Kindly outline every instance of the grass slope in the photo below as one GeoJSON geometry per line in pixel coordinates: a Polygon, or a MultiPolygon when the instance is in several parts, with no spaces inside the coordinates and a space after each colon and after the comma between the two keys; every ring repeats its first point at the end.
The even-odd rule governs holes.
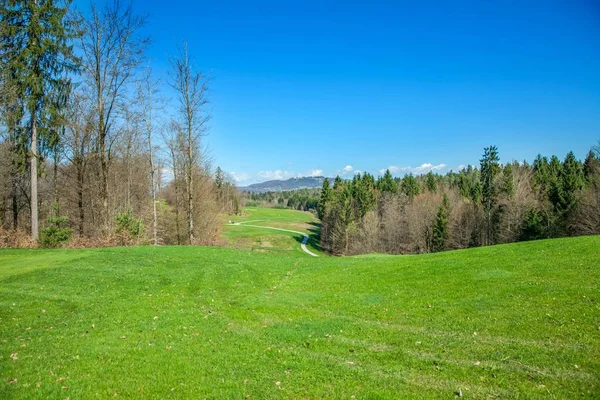
{"type": "Polygon", "coordinates": [[[419,256],[392,257],[310,258],[295,252],[268,254],[223,248],[149,247],[82,250],[0,250],[0,398],[100,398],[113,397],[184,398],[362,398],[453,398],[459,389],[465,398],[596,398],[600,392],[600,315],[598,285],[600,274],[600,236],[524,243],[419,256]]]}

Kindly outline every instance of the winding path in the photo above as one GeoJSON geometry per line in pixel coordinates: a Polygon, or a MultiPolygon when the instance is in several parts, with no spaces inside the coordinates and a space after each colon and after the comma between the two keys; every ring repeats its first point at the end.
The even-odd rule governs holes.
{"type": "Polygon", "coordinates": [[[318,255],[312,252],[306,247],[306,243],[308,242],[309,236],[305,233],[297,231],[290,230],[279,228],[255,225],[250,225],[249,222],[258,222],[261,220],[252,221],[233,223],[229,225],[234,226],[242,226],[242,225],[250,227],[268,229],[280,231],[293,233],[298,234],[303,236],[303,239],[301,243],[301,247],[304,252],[314,257],[318,257],[318,255]]]}

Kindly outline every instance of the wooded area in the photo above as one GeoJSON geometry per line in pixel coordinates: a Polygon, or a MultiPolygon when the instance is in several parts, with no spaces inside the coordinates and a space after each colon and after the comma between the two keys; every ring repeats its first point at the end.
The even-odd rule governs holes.
{"type": "MultiPolygon", "coordinates": [[[[115,0],[98,9],[93,3],[88,14],[70,8],[70,1],[40,0],[0,2],[0,246],[60,246],[68,243],[76,247],[139,244],[214,244],[219,241],[220,213],[240,213],[242,200],[232,179],[218,167],[214,172],[203,140],[209,129],[209,77],[195,66],[188,46],[184,41],[169,59],[169,76],[156,77],[146,54],[152,39],[143,34],[146,18],[136,14],[132,7],[115,0]],[[168,100],[160,89],[166,84],[175,95],[168,100]]],[[[393,177],[389,171],[377,179],[368,173],[356,175],[350,182],[337,178],[332,188],[326,178],[320,195],[313,190],[244,195],[256,204],[317,211],[322,223],[321,247],[334,254],[353,254],[369,252],[400,253],[420,253],[542,238],[600,233],[600,143],[581,162],[570,152],[564,160],[539,156],[532,165],[517,162],[501,165],[496,147],[486,147],[480,166],[440,175],[393,177]]]]}
{"type": "Polygon", "coordinates": [[[375,252],[395,254],[422,253],[536,239],[583,235],[600,234],[600,141],[587,155],[583,163],[570,151],[562,162],[555,155],[550,158],[538,155],[533,164],[514,162],[503,165],[499,163],[498,150],[494,145],[485,149],[479,168],[470,166],[458,172],[451,172],[445,175],[428,174],[416,177],[410,174],[402,178],[393,178],[389,170],[377,180],[370,174],[358,174],[349,182],[337,177],[332,188],[325,179],[318,208],[319,216],[322,220],[321,243],[323,248],[335,254],[355,254],[375,252]]]}
{"type": "Polygon", "coordinates": [[[239,199],[232,181],[221,171],[215,176],[202,139],[207,132],[210,113],[207,106],[210,79],[195,66],[185,41],[170,59],[171,71],[167,77],[155,77],[146,53],[152,40],[142,33],[147,19],[136,14],[132,7],[115,0],[100,8],[92,4],[90,12],[85,14],[70,8],[70,1],[24,0],[0,3],[0,246],[36,245],[58,246],[70,241],[72,246],[95,246],[150,243],[159,244],[208,244],[217,242],[220,227],[219,212],[237,210],[239,199]],[[169,101],[161,93],[162,81],[174,90],[175,98],[169,101]]]}
{"type": "Polygon", "coordinates": [[[321,191],[319,188],[314,189],[305,189],[287,190],[276,192],[269,191],[260,193],[242,192],[241,194],[244,200],[245,206],[257,206],[271,208],[287,208],[302,211],[306,211],[315,212],[317,208],[321,191]]]}

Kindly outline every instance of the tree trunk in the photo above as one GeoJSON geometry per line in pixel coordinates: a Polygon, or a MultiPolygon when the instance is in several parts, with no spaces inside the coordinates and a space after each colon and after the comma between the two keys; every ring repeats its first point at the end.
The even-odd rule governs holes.
{"type": "MultiPolygon", "coordinates": [[[[188,122],[188,166],[187,177],[188,189],[187,187],[188,195],[188,232],[189,240],[190,244],[193,244],[194,236],[193,211],[193,197],[194,199],[193,190],[193,145],[192,128],[191,123],[188,122]]],[[[188,117],[188,121],[191,121],[191,117],[188,117]]]]}
{"type": "Polygon", "coordinates": [[[101,142],[100,156],[101,170],[101,195],[102,207],[103,213],[102,218],[104,222],[104,228],[106,234],[109,229],[109,225],[108,198],[108,163],[106,158],[105,149],[105,144],[103,139],[101,142]]]}
{"type": "Polygon", "coordinates": [[[157,237],[157,216],[156,195],[155,172],[153,166],[152,159],[152,155],[150,156],[151,162],[150,161],[151,167],[151,177],[152,191],[153,213],[153,243],[155,246],[158,244],[157,237]]]}
{"type": "Polygon", "coordinates": [[[79,222],[79,236],[83,238],[84,232],[84,223],[85,219],[84,206],[83,196],[84,188],[84,175],[83,168],[79,163],[77,166],[77,196],[78,200],[79,222]]]}
{"type": "MultiPolygon", "coordinates": [[[[13,228],[16,231],[18,228],[18,218],[19,214],[18,199],[18,185],[17,181],[18,177],[17,172],[16,160],[13,158],[12,184],[11,190],[12,206],[13,228]]],[[[13,157],[15,157],[14,153],[13,157]]]]}
{"type": "Polygon", "coordinates": [[[96,82],[98,113],[98,135],[101,177],[101,186],[100,195],[102,203],[102,213],[101,220],[103,220],[104,226],[104,233],[107,234],[109,230],[108,194],[108,164],[106,150],[106,141],[107,131],[105,121],[104,102],[102,98],[102,89],[101,82],[98,77],[100,77],[100,66],[96,65],[96,82]]]}
{"type": "Polygon", "coordinates": [[[36,119],[37,111],[35,106],[31,114],[31,139],[30,158],[31,180],[31,232],[32,238],[37,242],[39,234],[38,217],[38,199],[37,176],[37,142],[36,119]]]}
{"type": "MultiPolygon", "coordinates": [[[[58,183],[57,179],[58,175],[58,161],[59,159],[57,145],[54,149],[53,178],[53,194],[55,217],[60,217],[60,206],[58,190],[58,183]]],[[[64,137],[64,131],[63,134],[64,137]]]]}
{"type": "MultiPolygon", "coordinates": [[[[157,245],[157,218],[156,195],[156,186],[155,171],[153,159],[152,139],[151,128],[149,125],[148,132],[149,156],[151,178],[152,192],[153,216],[153,245],[157,245]]],[[[150,109],[150,121],[152,114],[150,109]]]]}
{"type": "Polygon", "coordinates": [[[175,185],[175,212],[176,220],[175,218],[176,226],[176,230],[177,244],[180,245],[181,243],[180,228],[180,224],[179,203],[180,205],[179,197],[179,193],[178,172],[175,166],[175,156],[173,156],[173,173],[175,185]]]}
{"type": "Polygon", "coordinates": [[[132,139],[130,135],[127,139],[127,144],[126,149],[125,160],[127,179],[127,195],[126,202],[128,210],[132,210],[131,199],[131,188],[132,184],[131,175],[131,155],[132,139]]]}
{"type": "Polygon", "coordinates": [[[189,240],[190,244],[193,244],[194,236],[193,209],[193,176],[192,167],[190,164],[188,174],[188,232],[189,240]]]}

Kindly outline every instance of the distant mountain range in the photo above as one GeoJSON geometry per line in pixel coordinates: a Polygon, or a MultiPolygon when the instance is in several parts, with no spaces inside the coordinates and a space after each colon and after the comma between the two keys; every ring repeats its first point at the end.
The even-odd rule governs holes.
{"type": "Polygon", "coordinates": [[[321,188],[324,180],[329,179],[330,183],[333,183],[333,178],[326,178],[322,176],[316,177],[305,177],[291,178],[287,180],[272,180],[260,183],[253,184],[243,187],[238,187],[239,190],[243,191],[259,193],[268,192],[274,192],[304,189],[321,188]]]}

